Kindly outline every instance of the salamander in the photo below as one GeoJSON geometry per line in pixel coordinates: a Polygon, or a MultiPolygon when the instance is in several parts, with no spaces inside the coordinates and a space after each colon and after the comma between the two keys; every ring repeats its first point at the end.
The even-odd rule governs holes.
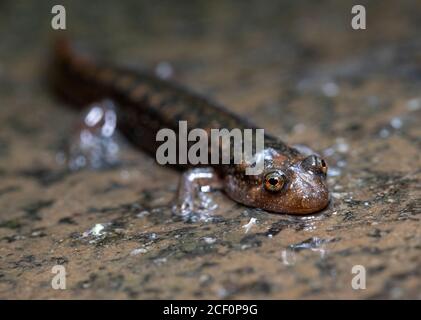
{"type": "MultiPolygon", "coordinates": [[[[131,143],[154,155],[159,145],[155,136],[161,128],[169,128],[177,132],[179,121],[186,120],[189,128],[202,128],[208,132],[212,128],[243,129],[258,128],[247,120],[204,96],[196,93],[173,81],[161,79],[153,74],[102,62],[81,54],[65,39],[59,39],[54,46],[49,83],[56,94],[65,99],[75,107],[82,107],[105,98],[113,100],[118,107],[118,128],[131,143]]],[[[306,154],[299,150],[286,144],[276,137],[265,133],[264,138],[264,171],[257,175],[245,175],[245,164],[214,164],[209,168],[194,168],[184,175],[188,185],[184,184],[184,188],[180,195],[184,200],[184,206],[192,205],[188,199],[192,181],[217,181],[227,195],[235,201],[244,205],[263,209],[271,212],[293,214],[307,214],[316,212],[325,208],[329,201],[329,194],[326,180],[327,168],[326,162],[316,154],[306,154]]]]}

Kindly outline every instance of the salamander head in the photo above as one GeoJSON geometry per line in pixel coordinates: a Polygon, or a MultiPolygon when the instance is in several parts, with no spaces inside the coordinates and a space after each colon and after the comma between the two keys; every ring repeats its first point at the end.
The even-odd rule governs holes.
{"type": "Polygon", "coordinates": [[[327,165],[325,161],[316,155],[305,156],[299,155],[292,157],[287,157],[277,153],[272,153],[268,160],[265,155],[265,168],[261,174],[257,175],[245,175],[245,171],[237,170],[233,173],[225,176],[225,189],[229,196],[238,202],[251,206],[274,212],[293,214],[307,214],[319,211],[326,207],[329,202],[329,194],[326,181],[327,165]]]}

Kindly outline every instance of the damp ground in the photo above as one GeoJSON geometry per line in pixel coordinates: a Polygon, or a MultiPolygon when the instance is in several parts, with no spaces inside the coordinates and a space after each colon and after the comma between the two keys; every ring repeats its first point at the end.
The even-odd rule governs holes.
{"type": "Polygon", "coordinates": [[[249,2],[235,7],[227,2],[205,2],[171,7],[171,3],[149,6],[133,1],[133,8],[101,1],[100,10],[92,4],[68,4],[68,28],[74,37],[113,60],[129,66],[153,68],[217,100],[291,144],[306,144],[324,156],[330,167],[328,179],[332,200],[328,208],[318,214],[300,217],[275,214],[238,205],[216,191],[212,196],[217,205],[212,222],[187,223],[171,215],[171,208],[180,176],[178,172],[156,165],[150,157],[128,146],[122,149],[122,162],[103,170],[69,170],[63,163],[63,146],[72,134],[80,116],[53,99],[43,82],[51,37],[49,15],[52,6],[6,2],[0,5],[0,126],[0,298],[131,298],[135,299],[170,298],[305,298],[421,298],[420,156],[421,140],[421,76],[418,8],[410,1],[401,2],[397,11],[393,1],[367,4],[368,30],[355,32],[350,27],[351,2],[327,3],[319,7],[312,3],[284,4],[249,2]],[[64,265],[67,272],[67,290],[58,291],[51,288],[52,266],[64,265]],[[351,285],[354,265],[364,265],[367,275],[366,290],[354,290],[351,285]]]}

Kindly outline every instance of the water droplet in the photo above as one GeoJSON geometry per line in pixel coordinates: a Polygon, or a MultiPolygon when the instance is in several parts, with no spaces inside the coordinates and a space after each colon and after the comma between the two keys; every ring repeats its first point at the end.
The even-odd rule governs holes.
{"type": "Polygon", "coordinates": [[[257,219],[255,218],[251,218],[249,222],[241,227],[245,229],[245,233],[248,233],[255,224],[256,226],[257,219]]]}
{"type": "Polygon", "coordinates": [[[402,127],[403,123],[401,119],[397,117],[394,118],[390,121],[390,125],[395,129],[400,129],[402,127]]]}

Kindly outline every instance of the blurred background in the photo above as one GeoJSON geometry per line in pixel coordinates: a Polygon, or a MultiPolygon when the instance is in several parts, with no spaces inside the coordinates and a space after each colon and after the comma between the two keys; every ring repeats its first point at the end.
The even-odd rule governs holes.
{"type": "Polygon", "coordinates": [[[421,3],[411,1],[191,1],[2,1],[0,7],[0,298],[192,298],[356,298],[421,298],[420,182],[421,32],[421,3]],[[219,206],[215,223],[186,224],[171,217],[170,207],[179,179],[178,173],[155,165],[149,157],[127,145],[122,151],[123,163],[115,168],[99,171],[86,170],[70,171],[64,163],[65,147],[81,117],[53,98],[44,82],[52,39],[59,32],[51,29],[51,9],[56,3],[66,6],[67,32],[71,38],[101,57],[134,68],[145,68],[170,75],[172,79],[218,101],[290,143],[305,143],[325,156],[330,166],[329,184],[332,197],[331,205],[319,215],[300,217],[271,214],[237,205],[221,194],[215,195],[219,206]],[[67,290],[51,290],[51,266],[63,264],[68,271],[67,290]],[[355,291],[351,285],[353,265],[363,265],[367,271],[367,289],[355,291]],[[351,9],[356,3],[366,7],[366,30],[353,30],[351,9]],[[243,227],[253,217],[258,223],[246,234],[243,227]]]}

